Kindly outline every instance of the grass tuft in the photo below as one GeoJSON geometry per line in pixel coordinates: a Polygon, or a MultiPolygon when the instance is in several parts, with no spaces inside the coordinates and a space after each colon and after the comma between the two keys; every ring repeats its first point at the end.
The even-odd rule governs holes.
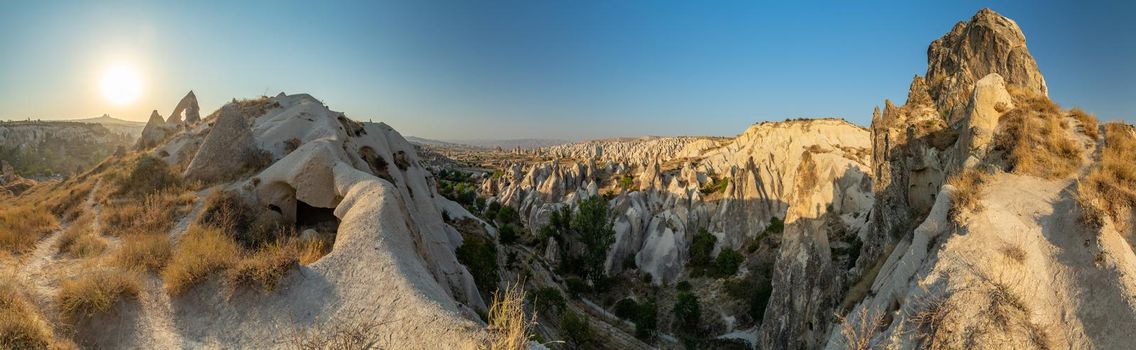
{"type": "Polygon", "coordinates": [[[299,261],[297,257],[297,245],[286,242],[276,242],[263,247],[257,251],[244,257],[226,272],[226,280],[232,290],[242,286],[255,287],[264,292],[272,292],[278,284],[288,273],[294,267],[298,265],[299,261]]]}
{"type": "Polygon", "coordinates": [[[117,252],[114,257],[114,263],[120,267],[126,269],[139,269],[157,272],[162,270],[166,266],[172,255],[172,250],[170,242],[166,235],[156,234],[132,234],[124,237],[122,246],[117,252]]]}
{"type": "Polygon", "coordinates": [[[949,217],[956,222],[960,222],[965,215],[979,212],[983,209],[980,202],[982,190],[984,186],[989,180],[990,174],[978,169],[970,168],[965,170],[960,174],[948,179],[948,183],[956,189],[952,196],[952,206],[949,212],[949,217]]]}
{"type": "Polygon", "coordinates": [[[495,295],[489,311],[489,329],[490,334],[488,348],[492,350],[522,350],[528,348],[527,344],[533,333],[532,327],[535,322],[526,315],[523,307],[525,294],[520,284],[508,286],[505,290],[499,290],[495,295]]]}
{"type": "Polygon", "coordinates": [[[136,273],[119,270],[100,270],[62,281],[57,298],[60,312],[68,318],[90,317],[100,312],[104,312],[108,310],[123,297],[136,298],[141,290],[141,277],[136,273]]]}
{"type": "Polygon", "coordinates": [[[23,292],[24,288],[11,280],[12,276],[3,276],[4,280],[0,282],[0,348],[7,349],[42,349],[47,348],[54,342],[51,328],[40,313],[23,292]]]}
{"type": "Polygon", "coordinates": [[[172,295],[180,295],[213,273],[225,270],[237,263],[241,253],[241,249],[234,240],[218,229],[194,225],[183,237],[174,251],[173,256],[162,271],[162,275],[167,292],[172,295]]]}

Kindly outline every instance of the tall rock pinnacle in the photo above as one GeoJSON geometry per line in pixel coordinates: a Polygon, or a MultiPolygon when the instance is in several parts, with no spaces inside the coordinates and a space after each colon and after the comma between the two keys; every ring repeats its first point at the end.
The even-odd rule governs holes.
{"type": "Polygon", "coordinates": [[[1037,64],[1027,48],[1025,37],[1016,22],[989,9],[982,9],[967,22],[958,22],[949,33],[931,43],[928,49],[928,66],[926,77],[928,91],[941,112],[947,113],[950,123],[960,117],[972,93],[971,89],[978,80],[992,73],[997,73],[1005,79],[1006,85],[1027,89],[1042,94],[1047,94],[1046,84],[1037,64]]]}

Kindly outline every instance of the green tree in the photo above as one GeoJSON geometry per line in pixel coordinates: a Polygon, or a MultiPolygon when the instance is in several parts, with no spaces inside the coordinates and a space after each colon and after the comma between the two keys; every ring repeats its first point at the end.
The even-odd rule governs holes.
{"type": "Polygon", "coordinates": [[[707,266],[711,260],[711,254],[716,243],[717,238],[709,233],[705,228],[701,228],[694,238],[690,248],[690,264],[697,267],[707,266]]]}
{"type": "Polygon", "coordinates": [[[576,215],[571,220],[571,227],[576,232],[578,240],[584,245],[585,249],[583,257],[584,266],[582,266],[585,276],[593,280],[603,275],[603,265],[609,248],[614,243],[615,235],[611,222],[608,217],[608,204],[606,199],[600,196],[593,196],[580,202],[576,215]]]}
{"type": "Polygon", "coordinates": [[[732,276],[737,273],[739,266],[744,259],[742,255],[734,250],[729,248],[723,248],[719,253],[715,261],[715,274],[720,277],[732,276]]]}
{"type": "Polygon", "coordinates": [[[574,348],[579,349],[591,348],[591,344],[593,340],[591,328],[586,317],[578,315],[572,311],[563,312],[560,322],[560,328],[569,344],[574,348]]]}
{"type": "Polygon", "coordinates": [[[680,329],[684,329],[690,331],[696,330],[699,326],[700,314],[700,303],[698,297],[688,292],[683,292],[678,294],[674,308],[675,319],[680,329]]]}

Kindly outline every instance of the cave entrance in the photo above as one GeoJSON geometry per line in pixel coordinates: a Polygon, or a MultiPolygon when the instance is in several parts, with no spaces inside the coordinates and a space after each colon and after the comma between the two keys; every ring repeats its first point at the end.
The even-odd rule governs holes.
{"type": "Polygon", "coordinates": [[[298,199],[296,202],[295,224],[298,231],[311,228],[323,232],[328,231],[335,232],[339,224],[339,220],[334,214],[334,209],[317,207],[312,206],[298,199]]]}

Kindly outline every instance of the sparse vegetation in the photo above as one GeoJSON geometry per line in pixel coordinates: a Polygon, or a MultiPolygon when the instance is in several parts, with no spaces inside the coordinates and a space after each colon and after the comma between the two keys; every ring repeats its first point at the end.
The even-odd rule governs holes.
{"type": "Polygon", "coordinates": [[[1105,217],[1111,218],[1121,232],[1130,231],[1132,226],[1131,219],[1136,208],[1136,163],[1131,160],[1136,151],[1136,127],[1119,123],[1109,123],[1105,125],[1105,138],[1099,165],[1091,170],[1085,177],[1078,182],[1078,199],[1083,211],[1083,221],[1092,225],[1101,225],[1105,217]]]}
{"type": "Polygon", "coordinates": [[[1026,256],[1025,250],[1018,246],[1014,245],[1007,244],[1000,249],[1000,252],[1007,258],[1020,264],[1024,263],[1026,256]]]}
{"type": "Polygon", "coordinates": [[[868,350],[873,349],[872,340],[875,336],[883,322],[883,313],[872,310],[861,309],[853,312],[852,317],[840,317],[840,332],[844,339],[845,349],[854,350],[868,350]]]}
{"type": "Polygon", "coordinates": [[[71,223],[63,232],[57,242],[58,252],[66,255],[72,258],[84,258],[94,256],[100,254],[106,250],[107,246],[106,242],[95,234],[91,229],[92,219],[89,215],[83,215],[71,223]]]}
{"type": "Polygon", "coordinates": [[[167,290],[171,295],[178,295],[184,292],[213,273],[224,270],[232,266],[238,261],[241,251],[237,243],[219,229],[199,226],[192,226],[177,246],[169,262],[162,272],[162,276],[167,290]]]}
{"type": "Polygon", "coordinates": [[[290,226],[285,223],[282,217],[266,209],[254,206],[238,194],[234,192],[219,190],[215,190],[207,197],[201,214],[198,220],[199,224],[215,228],[227,233],[244,248],[254,250],[272,243],[293,233],[289,230],[290,226]]]}
{"type": "Polygon", "coordinates": [[[459,262],[466,266],[483,295],[487,297],[491,295],[496,288],[499,279],[497,267],[497,252],[496,245],[488,239],[482,236],[475,234],[467,234],[463,232],[463,243],[456,251],[456,256],[459,262]]]}
{"type": "Polygon", "coordinates": [[[141,290],[141,282],[139,274],[120,270],[101,270],[79,275],[81,276],[63,281],[60,285],[57,301],[60,312],[69,318],[90,317],[98,313],[107,311],[123,297],[136,298],[141,290]]]}
{"type": "Polygon", "coordinates": [[[494,296],[489,312],[489,341],[488,348],[492,350],[528,350],[528,342],[532,336],[535,319],[530,319],[526,314],[523,307],[524,301],[524,292],[519,284],[511,285],[505,289],[497,292],[494,296]]]}
{"type": "Polygon", "coordinates": [[[990,175],[983,171],[974,168],[970,168],[965,170],[961,173],[947,180],[947,182],[956,189],[952,196],[952,206],[948,214],[954,221],[959,222],[967,215],[981,211],[982,207],[980,201],[983,188],[987,181],[990,175]]]}
{"type": "Polygon", "coordinates": [[[39,311],[23,292],[26,288],[16,283],[13,276],[4,276],[0,283],[0,348],[7,349],[45,349],[57,342],[53,338],[52,330],[39,311]]]}
{"type": "Polygon", "coordinates": [[[535,311],[542,314],[551,315],[563,311],[566,305],[566,300],[558,289],[551,287],[543,287],[529,292],[526,297],[530,305],[532,305],[535,311]]]}
{"type": "Polygon", "coordinates": [[[560,321],[560,329],[568,344],[574,349],[585,349],[594,347],[593,342],[594,340],[590,324],[586,316],[581,316],[571,311],[567,311],[562,314],[560,321]]]}
{"type": "Polygon", "coordinates": [[[1053,179],[1066,177],[1076,171],[1082,163],[1081,149],[1068,133],[1068,124],[1063,122],[1060,107],[1043,95],[1033,93],[1024,89],[1012,88],[1010,91],[1016,107],[1001,116],[994,140],[994,149],[1004,151],[1009,171],[1015,173],[1053,179]]]}
{"type": "Polygon", "coordinates": [[[230,268],[225,273],[227,283],[231,291],[242,286],[254,287],[264,292],[272,292],[293,267],[297,266],[299,262],[297,250],[297,246],[283,241],[279,241],[263,247],[256,251],[243,257],[230,268]]]}
{"type": "Polygon", "coordinates": [[[605,273],[603,267],[608,249],[614,243],[615,235],[607,207],[608,199],[602,196],[592,196],[579,202],[575,214],[566,206],[554,211],[549,218],[548,224],[540,230],[541,240],[554,239],[560,244],[562,261],[568,262],[562,265],[566,272],[573,273],[586,278],[593,282],[597,282],[604,277],[605,273]],[[582,249],[569,248],[575,246],[582,249]]]}
{"type": "Polygon", "coordinates": [[[721,178],[713,178],[703,186],[700,190],[702,194],[706,195],[718,193],[724,193],[729,185],[731,179],[727,177],[721,178]]]}
{"type": "Polygon", "coordinates": [[[4,203],[5,208],[0,210],[0,249],[15,254],[23,253],[33,248],[38,240],[58,227],[58,222],[50,212],[29,206],[20,206],[4,203]]]}
{"type": "Polygon", "coordinates": [[[728,248],[723,248],[719,253],[715,260],[714,269],[714,275],[720,277],[731,276],[737,273],[739,266],[744,259],[744,256],[732,249],[728,248]]]}
{"type": "Polygon", "coordinates": [[[717,238],[711,234],[704,228],[700,228],[698,232],[694,237],[690,247],[690,264],[694,266],[707,266],[710,262],[713,249],[717,242],[717,238]]]}
{"type": "Polygon", "coordinates": [[[1099,121],[1095,116],[1079,108],[1074,107],[1069,111],[1069,115],[1080,122],[1085,135],[1094,140],[1096,140],[1099,136],[1099,121]]]}
{"type": "Polygon", "coordinates": [[[618,186],[621,190],[627,191],[632,189],[634,185],[634,177],[630,175],[624,175],[619,178],[618,186]]]}
{"type": "Polygon", "coordinates": [[[172,250],[170,242],[166,235],[162,234],[133,234],[123,237],[123,245],[117,251],[114,256],[114,262],[120,267],[126,269],[139,269],[157,272],[162,270],[166,265],[172,255],[172,250]]]}

